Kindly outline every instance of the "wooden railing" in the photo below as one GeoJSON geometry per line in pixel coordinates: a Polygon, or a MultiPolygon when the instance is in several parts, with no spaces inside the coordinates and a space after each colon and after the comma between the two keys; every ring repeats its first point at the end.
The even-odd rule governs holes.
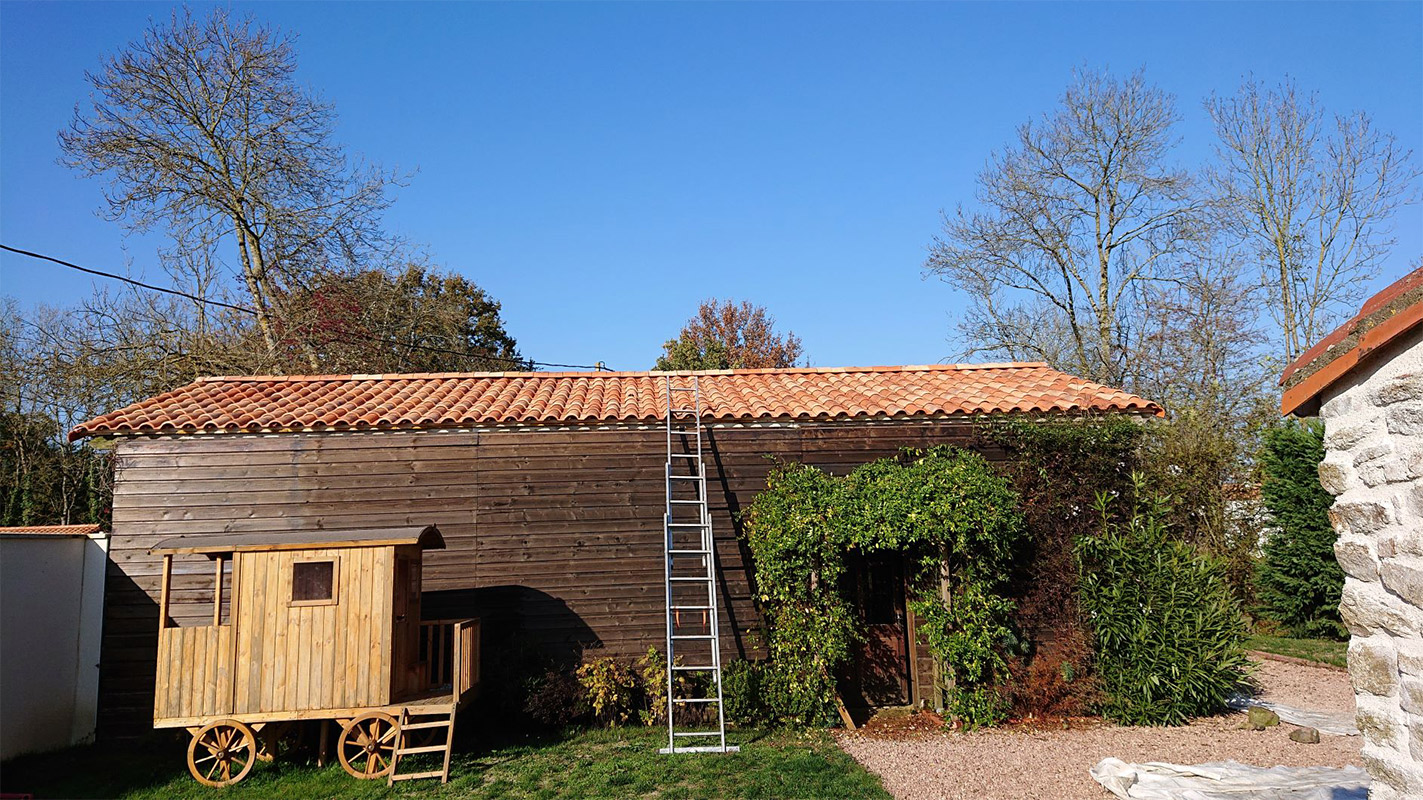
{"type": "Polygon", "coordinates": [[[426,665],[426,691],[450,690],[457,702],[478,685],[480,677],[480,621],[476,619],[457,620],[429,620],[420,622],[420,661],[426,665]]]}

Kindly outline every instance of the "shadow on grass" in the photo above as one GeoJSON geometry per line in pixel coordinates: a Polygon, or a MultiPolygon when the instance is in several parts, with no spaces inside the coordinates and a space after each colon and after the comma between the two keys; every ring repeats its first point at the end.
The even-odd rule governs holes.
{"type": "MultiPolygon", "coordinates": [[[[449,785],[417,780],[388,789],[383,781],[354,780],[335,764],[319,768],[304,754],[290,760],[257,764],[247,779],[229,789],[215,790],[198,784],[187,774],[183,740],[168,736],[85,747],[14,759],[0,767],[0,792],[33,793],[36,798],[119,797],[134,800],[153,798],[338,797],[384,797],[417,793],[454,798],[506,798],[513,800],[562,797],[759,798],[888,798],[879,782],[840,750],[826,732],[748,729],[731,732],[728,737],[743,748],[739,754],[660,756],[657,752],[666,734],[662,728],[581,729],[510,732],[470,724],[456,739],[449,785]]],[[[424,761],[410,760],[410,770],[439,766],[438,758],[426,756],[424,761]]]]}

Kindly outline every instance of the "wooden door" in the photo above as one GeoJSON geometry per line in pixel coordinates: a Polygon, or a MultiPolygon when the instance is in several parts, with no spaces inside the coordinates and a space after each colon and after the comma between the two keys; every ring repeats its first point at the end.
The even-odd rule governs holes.
{"type": "Polygon", "coordinates": [[[841,681],[846,705],[868,708],[908,705],[911,697],[910,670],[910,654],[906,616],[906,575],[903,555],[896,553],[852,557],[847,575],[849,595],[865,628],[865,641],[856,649],[848,672],[841,681]]]}
{"type": "Polygon", "coordinates": [[[397,552],[395,563],[394,625],[392,643],[395,668],[395,694],[405,696],[416,694],[426,689],[426,666],[420,661],[421,605],[421,556],[418,548],[399,548],[397,552]]]}

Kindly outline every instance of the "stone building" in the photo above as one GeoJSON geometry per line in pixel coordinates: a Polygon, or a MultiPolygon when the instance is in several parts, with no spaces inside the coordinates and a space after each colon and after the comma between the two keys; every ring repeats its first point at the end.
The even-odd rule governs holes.
{"type": "Polygon", "coordinates": [[[1369,300],[1359,314],[1299,358],[1284,372],[1283,414],[1317,415],[1324,421],[1326,457],[1319,469],[1321,483],[1336,499],[1330,513],[1338,538],[1334,549],[1346,576],[1341,605],[1342,616],[1352,635],[1347,659],[1357,702],[1357,722],[1365,738],[1363,755],[1373,781],[1372,799],[1423,798],[1423,270],[1418,268],[1369,300]]]}

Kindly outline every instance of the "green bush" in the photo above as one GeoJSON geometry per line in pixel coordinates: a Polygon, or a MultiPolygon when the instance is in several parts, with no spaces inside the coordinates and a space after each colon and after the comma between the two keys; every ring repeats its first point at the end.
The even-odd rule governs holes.
{"type": "MultiPolygon", "coordinates": [[[[919,628],[960,692],[997,685],[1007,679],[1006,659],[1018,641],[1010,622],[1013,605],[1005,594],[1010,568],[1022,531],[1018,496],[979,454],[945,446],[869,462],[840,480],[805,465],[781,465],[768,477],[768,489],[757,496],[747,515],[747,538],[769,627],[770,666],[763,678],[769,709],[776,716],[808,723],[832,722],[835,718],[835,675],[861,637],[860,623],[841,591],[846,557],[851,549],[865,554],[889,550],[906,553],[912,566],[911,605],[922,621],[919,628]]],[[[963,720],[972,725],[993,724],[1002,714],[978,714],[991,704],[976,702],[958,705],[974,717],[963,720]]]]}
{"type": "Polygon", "coordinates": [[[767,716],[763,701],[763,663],[737,659],[724,664],[722,672],[722,684],[724,711],[728,722],[740,725],[750,725],[764,720],[767,716]]]}
{"type": "Polygon", "coordinates": [[[1162,500],[1146,496],[1141,478],[1136,476],[1136,505],[1123,522],[1110,519],[1111,498],[1103,494],[1098,501],[1102,532],[1078,539],[1076,554],[1080,571],[1080,604],[1096,645],[1096,665],[1106,699],[1102,713],[1123,724],[1174,725],[1221,710],[1245,676],[1248,663],[1244,650],[1245,624],[1219,561],[1202,555],[1189,546],[1170,538],[1166,521],[1171,511],[1162,500]]]}
{"type": "Polygon", "coordinates": [[[585,690],[587,703],[592,710],[594,719],[609,726],[625,724],[638,713],[643,704],[644,688],[637,672],[631,667],[608,656],[581,664],[576,671],[577,680],[585,690]]]}
{"type": "Polygon", "coordinates": [[[1262,561],[1257,571],[1257,593],[1260,615],[1285,626],[1297,637],[1345,637],[1338,612],[1344,576],[1332,549],[1336,536],[1327,514],[1334,499],[1319,484],[1318,467],[1324,455],[1322,426],[1317,422],[1284,424],[1266,431],[1261,463],[1263,475],[1262,500],[1276,528],[1265,539],[1262,561]]]}

